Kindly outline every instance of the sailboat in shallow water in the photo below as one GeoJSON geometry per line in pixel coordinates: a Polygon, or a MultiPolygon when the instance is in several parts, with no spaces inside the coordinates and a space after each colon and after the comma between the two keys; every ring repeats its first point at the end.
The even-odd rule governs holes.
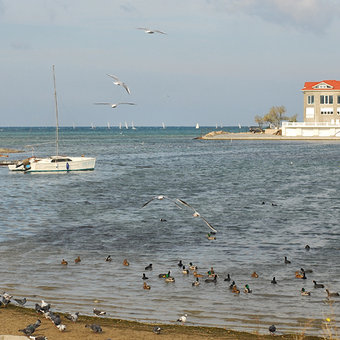
{"type": "Polygon", "coordinates": [[[12,164],[8,166],[10,171],[38,172],[54,172],[77,171],[94,170],[95,164],[96,159],[91,157],[83,157],[63,156],[59,155],[59,129],[58,108],[56,88],[55,72],[55,68],[53,64],[54,99],[55,98],[56,126],[56,154],[57,155],[43,158],[39,158],[34,156],[18,162],[16,164],[12,164]]]}

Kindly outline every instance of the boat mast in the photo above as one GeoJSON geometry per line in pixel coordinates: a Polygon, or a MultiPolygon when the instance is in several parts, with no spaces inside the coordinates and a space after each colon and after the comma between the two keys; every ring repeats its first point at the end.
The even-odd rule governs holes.
{"type": "Polygon", "coordinates": [[[55,103],[56,119],[56,154],[58,157],[58,151],[59,135],[59,131],[58,114],[58,108],[57,99],[56,86],[55,69],[55,65],[53,65],[53,72],[54,90],[55,103]]]}

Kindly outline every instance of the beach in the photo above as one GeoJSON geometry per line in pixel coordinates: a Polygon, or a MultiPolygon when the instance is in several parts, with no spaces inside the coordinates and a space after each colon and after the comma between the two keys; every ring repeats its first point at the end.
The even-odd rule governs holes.
{"type": "MultiPolygon", "coordinates": [[[[137,322],[106,318],[96,317],[80,316],[78,321],[74,323],[65,318],[64,314],[60,313],[62,319],[62,323],[66,325],[66,330],[62,333],[54,326],[50,320],[45,319],[43,315],[39,314],[32,309],[19,307],[12,305],[8,305],[8,307],[0,309],[0,334],[5,335],[24,335],[17,330],[25,328],[28,324],[35,323],[38,318],[42,322],[33,335],[36,336],[45,336],[50,340],[74,340],[113,339],[127,340],[134,339],[174,339],[185,340],[204,339],[249,340],[256,339],[260,340],[273,339],[273,335],[262,335],[254,333],[239,332],[213,327],[200,327],[181,325],[156,325],[161,327],[161,333],[157,334],[153,333],[154,324],[149,324],[137,322]],[[95,333],[84,325],[88,324],[96,324],[100,325],[102,329],[102,333],[95,333]]],[[[312,340],[323,339],[319,337],[305,336],[302,333],[293,335],[278,335],[274,337],[277,339],[299,339],[312,340]]]]}

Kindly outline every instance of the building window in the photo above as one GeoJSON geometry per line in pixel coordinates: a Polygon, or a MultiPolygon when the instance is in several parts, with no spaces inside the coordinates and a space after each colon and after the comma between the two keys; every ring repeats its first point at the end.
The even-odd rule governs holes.
{"type": "MultiPolygon", "coordinates": [[[[314,104],[314,95],[309,95],[307,98],[307,103],[310,104],[314,104]]],[[[338,96],[338,101],[340,98],[340,96],[338,96]]]]}
{"type": "Polygon", "coordinates": [[[333,96],[321,95],[320,98],[320,104],[333,104],[333,96]]]}
{"type": "Polygon", "coordinates": [[[337,96],[337,104],[340,104],[340,96],[337,96]]]}

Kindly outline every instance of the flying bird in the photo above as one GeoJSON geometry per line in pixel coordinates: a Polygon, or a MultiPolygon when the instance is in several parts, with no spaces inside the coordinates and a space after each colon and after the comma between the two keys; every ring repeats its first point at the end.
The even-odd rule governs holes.
{"type": "Polygon", "coordinates": [[[102,102],[93,103],[96,105],[108,105],[112,107],[113,108],[118,108],[116,107],[123,104],[128,105],[136,105],[135,103],[131,102],[120,102],[116,103],[102,102]]]}
{"type": "Polygon", "coordinates": [[[122,86],[127,92],[129,94],[131,93],[130,90],[126,84],[127,83],[122,82],[117,76],[109,74],[106,75],[114,79],[116,81],[113,81],[114,84],[120,86],[122,86]]]}
{"type": "Polygon", "coordinates": [[[162,195],[157,195],[159,196],[155,196],[151,199],[145,203],[143,204],[142,208],[144,207],[152,201],[156,199],[161,200],[166,199],[174,203],[178,207],[181,209],[182,209],[180,205],[174,200],[166,196],[162,195]]]}
{"type": "Polygon", "coordinates": [[[189,208],[193,210],[193,217],[198,217],[202,219],[211,230],[215,233],[218,231],[202,216],[200,214],[197,210],[186,202],[180,199],[177,199],[178,202],[189,208]]]}
{"type": "Polygon", "coordinates": [[[144,30],[145,33],[150,34],[158,33],[162,34],[166,34],[165,32],[158,30],[156,30],[148,28],[143,28],[141,27],[136,29],[143,30],[144,30]]]}

